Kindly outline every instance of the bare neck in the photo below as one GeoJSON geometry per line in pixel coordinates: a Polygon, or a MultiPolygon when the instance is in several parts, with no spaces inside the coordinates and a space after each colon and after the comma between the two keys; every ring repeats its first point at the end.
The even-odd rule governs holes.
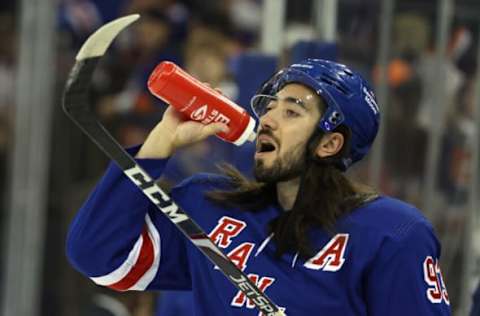
{"type": "Polygon", "coordinates": [[[282,182],[278,182],[276,186],[277,186],[277,198],[280,205],[284,210],[291,210],[293,207],[299,190],[300,182],[300,177],[290,180],[282,182]]]}

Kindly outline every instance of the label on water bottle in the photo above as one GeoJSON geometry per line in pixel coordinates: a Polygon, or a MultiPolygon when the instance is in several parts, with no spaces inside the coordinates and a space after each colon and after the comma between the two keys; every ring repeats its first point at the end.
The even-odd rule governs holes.
{"type": "Polygon", "coordinates": [[[207,113],[208,107],[207,105],[204,105],[192,112],[190,118],[193,120],[197,121],[201,121],[204,119],[205,119],[207,113]]]}
{"type": "Polygon", "coordinates": [[[197,99],[196,95],[195,97],[194,95],[191,100],[184,106],[181,108],[177,110],[180,112],[188,112],[188,109],[194,104],[197,99]]]}
{"type": "Polygon", "coordinates": [[[197,109],[191,113],[190,118],[195,121],[201,122],[203,124],[208,124],[214,122],[220,122],[228,125],[229,124],[231,120],[226,116],[221,113],[215,109],[214,109],[209,113],[207,104],[205,104],[197,109]]]}

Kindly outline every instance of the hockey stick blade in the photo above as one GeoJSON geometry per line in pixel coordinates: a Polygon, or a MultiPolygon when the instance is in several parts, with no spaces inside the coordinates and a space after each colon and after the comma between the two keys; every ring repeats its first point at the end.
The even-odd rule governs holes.
{"type": "Polygon", "coordinates": [[[250,299],[265,316],[279,316],[284,315],[282,311],[211,241],[207,235],[170,197],[157,185],[152,177],[140,167],[132,156],[128,154],[98,120],[90,109],[88,97],[91,79],[99,59],[103,56],[111,43],[122,30],[139,18],[139,15],[131,15],[113,21],[103,26],[90,36],[80,50],[76,58],[76,62],[69,75],[63,95],[63,108],[65,112],[74,123],[109,157],[121,168],[124,173],[150,200],[155,206],[173,222],[176,226],[231,282],[250,299]]]}
{"type": "Polygon", "coordinates": [[[134,22],[140,18],[140,14],[132,14],[112,21],[99,28],[95,33],[90,36],[82,46],[77,55],[76,58],[77,61],[82,60],[89,58],[96,57],[100,57],[104,55],[111,43],[121,31],[134,22]]]}

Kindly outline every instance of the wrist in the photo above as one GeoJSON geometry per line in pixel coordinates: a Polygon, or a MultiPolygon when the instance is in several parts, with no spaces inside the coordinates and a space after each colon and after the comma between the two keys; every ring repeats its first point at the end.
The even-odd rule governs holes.
{"type": "Polygon", "coordinates": [[[158,145],[160,146],[147,146],[143,145],[140,149],[136,155],[135,158],[142,159],[164,159],[168,158],[173,155],[174,151],[172,147],[173,146],[158,145]]]}
{"type": "Polygon", "coordinates": [[[175,151],[174,141],[174,137],[172,133],[165,128],[159,124],[149,135],[141,147],[136,156],[136,158],[145,159],[164,159],[170,157],[175,151]]]}

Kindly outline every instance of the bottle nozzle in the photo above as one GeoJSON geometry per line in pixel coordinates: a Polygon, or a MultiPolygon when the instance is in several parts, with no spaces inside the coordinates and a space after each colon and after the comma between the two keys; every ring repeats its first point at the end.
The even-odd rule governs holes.
{"type": "Polygon", "coordinates": [[[257,132],[252,131],[249,136],[248,139],[248,141],[253,142],[255,142],[257,134],[255,133],[257,132]]]}

